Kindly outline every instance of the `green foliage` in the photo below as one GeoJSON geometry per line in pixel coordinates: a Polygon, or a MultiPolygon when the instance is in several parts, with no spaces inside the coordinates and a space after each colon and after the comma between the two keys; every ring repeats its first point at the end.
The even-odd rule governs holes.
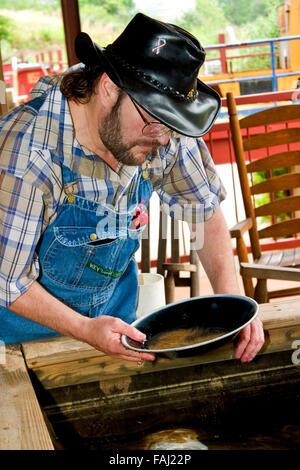
{"type": "MultiPolygon", "coordinates": [[[[56,48],[65,49],[65,43],[60,0],[0,0],[0,9],[7,10],[7,16],[14,18],[15,22],[9,19],[0,21],[0,38],[4,39],[2,46],[2,56],[4,61],[10,61],[10,57],[22,53],[30,62],[32,53],[56,48]]],[[[110,42],[125,26],[134,14],[135,9],[133,0],[79,0],[79,4],[81,23],[84,30],[90,33],[94,40],[99,42],[103,46],[110,42]]]]}
{"type": "Polygon", "coordinates": [[[132,0],[79,0],[79,5],[81,18],[87,20],[92,24],[106,25],[110,24],[114,30],[119,30],[124,28],[136,11],[134,1],[132,0]]]}
{"type": "Polygon", "coordinates": [[[193,33],[199,39],[201,43],[205,45],[218,43],[218,33],[225,33],[226,26],[234,26],[239,40],[243,41],[269,37],[279,36],[277,12],[277,7],[282,4],[282,0],[212,0],[208,2],[205,0],[196,0],[196,6],[195,10],[189,11],[181,18],[177,19],[176,23],[193,33]]]}
{"type": "Polygon", "coordinates": [[[0,15],[0,42],[1,40],[5,40],[8,42],[12,42],[13,39],[12,35],[12,31],[16,26],[13,20],[2,15],[0,15]]]}
{"type": "MultiPolygon", "coordinates": [[[[264,205],[271,202],[271,197],[269,193],[265,193],[254,197],[256,207],[264,205]]],[[[257,172],[253,174],[253,183],[256,184],[260,183],[269,179],[267,171],[260,171],[262,172],[257,172]]],[[[272,177],[276,177],[285,174],[289,173],[289,169],[285,167],[284,168],[280,168],[272,170],[272,177]]],[[[275,200],[285,197],[290,196],[290,191],[286,190],[282,190],[280,191],[276,191],[273,196],[275,200]]],[[[289,220],[291,217],[291,213],[282,213],[276,215],[276,219],[279,223],[279,221],[289,220]]],[[[261,217],[261,223],[271,223],[271,216],[261,217]]]]}
{"type": "MultiPolygon", "coordinates": [[[[133,15],[135,10],[134,0],[79,0],[80,15],[82,20],[88,19],[92,23],[99,22],[103,24],[111,23],[115,28],[124,27],[133,15]]],[[[61,12],[61,1],[59,0],[0,0],[0,9],[15,10],[30,10],[41,11],[47,13],[61,12]]]]}
{"type": "Polygon", "coordinates": [[[196,0],[196,9],[188,11],[182,17],[175,21],[175,23],[191,32],[192,34],[196,36],[203,45],[214,44],[218,44],[218,34],[224,32],[227,23],[226,22],[225,16],[223,11],[218,4],[218,0],[210,0],[208,3],[207,0],[196,0]]]}
{"type": "Polygon", "coordinates": [[[253,22],[259,16],[265,16],[267,13],[269,0],[218,0],[218,4],[222,9],[227,20],[232,24],[241,25],[247,23],[253,22]]]}
{"type": "Polygon", "coordinates": [[[254,39],[268,37],[273,37],[278,35],[278,30],[277,7],[283,3],[283,0],[217,0],[224,13],[226,20],[231,24],[239,26],[243,26],[243,30],[247,39],[254,39]]]}
{"type": "Polygon", "coordinates": [[[0,9],[17,10],[22,10],[29,9],[42,11],[49,12],[56,10],[60,8],[60,0],[4,0],[0,0],[0,9]]]}
{"type": "MultiPolygon", "coordinates": [[[[172,22],[186,29],[196,36],[203,46],[218,43],[218,34],[225,33],[227,25],[233,26],[239,40],[244,41],[259,38],[278,36],[277,15],[277,7],[283,0],[196,0],[196,7],[194,11],[189,10],[181,17],[172,22]]],[[[12,20],[0,20],[0,36],[3,40],[2,50],[5,49],[6,58],[13,54],[17,54],[19,50],[41,50],[45,48],[57,47],[64,48],[64,35],[62,21],[60,0],[0,0],[0,9],[9,11],[9,16],[15,19],[15,23],[11,23],[12,20]]],[[[95,41],[104,46],[113,40],[120,33],[136,12],[134,0],[78,0],[82,28],[90,34],[95,41]]],[[[248,61],[242,66],[248,70],[260,68],[248,61]]],[[[208,54],[209,58],[218,57],[218,52],[211,50],[208,54]]],[[[231,66],[240,68],[241,59],[231,66]]],[[[236,55],[240,54],[242,50],[238,50],[236,55]]],[[[251,52],[256,52],[252,48],[251,52]]]]}
{"type": "Polygon", "coordinates": [[[262,39],[270,37],[276,37],[280,35],[279,32],[277,10],[278,6],[282,4],[282,0],[263,0],[266,5],[266,14],[257,16],[254,21],[243,24],[243,28],[239,32],[241,40],[249,40],[262,39]]]}

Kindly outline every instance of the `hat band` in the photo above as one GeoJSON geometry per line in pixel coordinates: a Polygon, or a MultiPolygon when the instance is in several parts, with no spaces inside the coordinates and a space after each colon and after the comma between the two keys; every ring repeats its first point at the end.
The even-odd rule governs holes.
{"type": "Polygon", "coordinates": [[[172,87],[168,86],[153,78],[149,75],[140,70],[135,66],[129,63],[123,58],[119,56],[111,50],[110,45],[105,49],[106,56],[111,56],[115,60],[125,69],[134,73],[138,78],[142,79],[149,84],[155,88],[168,94],[176,98],[184,101],[191,102],[195,101],[198,93],[196,88],[191,89],[188,94],[184,94],[180,92],[172,87]]]}

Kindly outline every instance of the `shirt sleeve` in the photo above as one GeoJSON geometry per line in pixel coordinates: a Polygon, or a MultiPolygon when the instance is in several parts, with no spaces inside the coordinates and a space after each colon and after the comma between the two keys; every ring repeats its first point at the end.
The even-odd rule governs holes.
{"type": "Polygon", "coordinates": [[[43,201],[43,194],[41,190],[25,182],[21,179],[3,170],[0,174],[0,306],[7,307],[26,291],[31,284],[36,280],[39,274],[39,263],[34,253],[42,230],[44,206],[43,201]]]}
{"type": "Polygon", "coordinates": [[[170,148],[166,162],[165,170],[159,187],[155,188],[162,202],[162,210],[173,218],[191,223],[200,223],[209,219],[215,212],[219,206],[221,201],[226,197],[226,191],[218,174],[216,168],[209,151],[202,138],[192,138],[180,136],[176,141],[175,147],[170,148]]]}

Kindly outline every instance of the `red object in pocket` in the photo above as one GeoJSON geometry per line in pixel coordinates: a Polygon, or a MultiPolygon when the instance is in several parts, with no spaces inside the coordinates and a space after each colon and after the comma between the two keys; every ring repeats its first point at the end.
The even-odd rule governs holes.
{"type": "Polygon", "coordinates": [[[137,207],[130,226],[131,229],[137,229],[147,224],[149,220],[148,214],[147,211],[146,206],[144,206],[145,201],[142,201],[137,207]]]}

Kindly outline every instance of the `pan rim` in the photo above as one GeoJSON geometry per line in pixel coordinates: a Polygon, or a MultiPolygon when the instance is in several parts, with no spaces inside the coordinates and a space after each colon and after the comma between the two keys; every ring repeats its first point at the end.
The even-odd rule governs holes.
{"type": "MultiPolygon", "coordinates": [[[[185,351],[190,349],[199,348],[212,344],[227,338],[229,336],[235,336],[238,332],[244,328],[253,321],[259,312],[259,304],[253,299],[247,296],[240,295],[236,294],[210,294],[212,295],[201,296],[195,297],[188,299],[169,304],[165,307],[168,307],[174,305],[178,305],[192,300],[212,298],[225,298],[239,298],[243,300],[247,299],[255,307],[255,311],[250,319],[242,325],[235,329],[216,338],[202,342],[180,347],[163,349],[149,349],[137,348],[128,344],[127,340],[128,336],[124,334],[121,337],[121,341],[124,347],[131,350],[138,352],[157,353],[164,353],[185,351]]],[[[135,327],[141,320],[146,318],[161,310],[161,307],[134,321],[131,325],[135,327]]]]}

